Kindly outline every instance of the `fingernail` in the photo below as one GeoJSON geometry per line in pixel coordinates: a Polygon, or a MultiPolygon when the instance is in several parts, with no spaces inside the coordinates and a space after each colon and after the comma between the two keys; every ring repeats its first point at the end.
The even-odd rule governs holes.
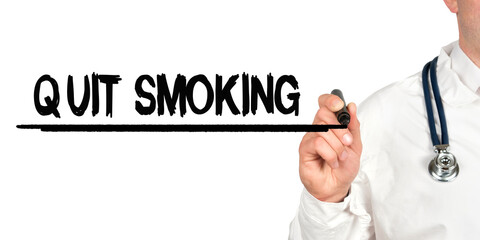
{"type": "Polygon", "coordinates": [[[340,160],[342,160],[342,161],[347,159],[348,155],[348,153],[345,149],[341,154],[340,156],[340,160]]]}
{"type": "Polygon", "coordinates": [[[335,169],[339,167],[339,165],[338,161],[335,161],[332,166],[333,169],[335,169]]]}
{"type": "Polygon", "coordinates": [[[350,145],[352,142],[352,137],[350,133],[346,133],[343,137],[343,143],[347,145],[350,145]]]}
{"type": "Polygon", "coordinates": [[[337,99],[335,99],[332,104],[332,108],[337,109],[338,109],[342,108],[343,104],[341,100],[337,99]]]}

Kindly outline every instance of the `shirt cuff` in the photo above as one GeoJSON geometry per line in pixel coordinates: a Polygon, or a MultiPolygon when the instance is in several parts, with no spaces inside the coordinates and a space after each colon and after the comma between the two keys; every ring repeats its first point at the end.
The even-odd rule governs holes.
{"type": "Polygon", "coordinates": [[[304,188],[301,198],[300,210],[304,212],[304,216],[309,219],[304,219],[312,223],[320,224],[328,228],[335,228],[343,224],[345,220],[345,215],[343,214],[349,206],[351,199],[351,195],[350,190],[346,197],[344,198],[343,202],[336,203],[326,202],[321,201],[317,199],[313,196],[304,188]]]}

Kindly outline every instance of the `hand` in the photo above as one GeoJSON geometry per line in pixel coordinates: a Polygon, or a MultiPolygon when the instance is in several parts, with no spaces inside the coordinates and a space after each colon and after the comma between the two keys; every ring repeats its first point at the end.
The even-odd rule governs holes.
{"type": "MultiPolygon", "coordinates": [[[[310,132],[305,134],[299,148],[299,153],[300,161],[299,166],[300,178],[305,187],[313,196],[322,201],[329,202],[341,202],[347,194],[351,184],[358,173],[362,146],[360,135],[360,124],[357,118],[357,111],[355,103],[350,103],[347,107],[349,113],[351,117],[348,129],[331,129],[326,132],[310,132]]],[[[315,117],[313,124],[339,124],[334,114],[344,106],[343,101],[337,96],[330,94],[325,94],[320,96],[318,100],[319,108],[315,117]]]]}

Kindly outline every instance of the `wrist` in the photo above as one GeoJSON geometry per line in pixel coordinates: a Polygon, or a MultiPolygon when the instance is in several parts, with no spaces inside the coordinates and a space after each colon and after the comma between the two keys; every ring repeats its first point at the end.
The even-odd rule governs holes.
{"type": "Polygon", "coordinates": [[[350,186],[345,190],[339,191],[339,192],[334,194],[330,196],[322,197],[316,197],[315,195],[311,195],[313,196],[317,199],[323,202],[339,203],[344,201],[343,200],[350,194],[350,186]]]}

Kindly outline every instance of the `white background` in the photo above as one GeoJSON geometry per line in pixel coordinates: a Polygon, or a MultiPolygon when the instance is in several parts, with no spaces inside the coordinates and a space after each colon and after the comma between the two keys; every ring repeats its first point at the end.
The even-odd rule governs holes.
{"type": "MultiPolygon", "coordinates": [[[[310,124],[317,109],[317,97],[336,88],[342,89],[347,101],[359,102],[378,89],[420,71],[424,63],[438,54],[441,47],[457,39],[456,20],[440,0],[368,1],[278,1],[144,1],[126,2],[80,1],[74,4],[63,1],[16,1],[0,3],[0,74],[1,79],[0,174],[0,239],[286,239],[288,234],[288,225],[295,215],[302,186],[298,176],[298,146],[303,133],[46,133],[35,130],[17,130],[16,124],[43,123],[127,123],[146,124],[187,123],[252,124],[263,123],[310,124]],[[134,82],[142,74],[166,74],[170,84],[179,72],[189,78],[197,74],[205,74],[213,84],[215,73],[227,77],[245,72],[256,75],[264,82],[269,72],[276,78],[285,74],[294,75],[300,84],[300,115],[267,114],[261,104],[257,115],[233,116],[225,104],[223,117],[215,116],[213,107],[206,115],[194,115],[188,107],[184,118],[177,116],[140,116],[134,109],[135,99],[134,82]],[[68,108],[66,93],[66,81],[69,74],[75,77],[78,96],[82,93],[83,76],[93,72],[104,74],[120,74],[123,80],[114,87],[113,118],[105,118],[105,104],[101,102],[99,115],[92,118],[90,105],[83,117],[75,117],[68,108]],[[38,77],[48,73],[59,82],[61,119],[39,115],[34,108],[33,89],[38,77]]],[[[240,84],[236,84],[234,94],[241,110],[240,84]]],[[[100,99],[104,101],[105,93],[101,85],[100,99]]],[[[202,99],[202,91],[198,90],[198,99],[202,99]]]]}

